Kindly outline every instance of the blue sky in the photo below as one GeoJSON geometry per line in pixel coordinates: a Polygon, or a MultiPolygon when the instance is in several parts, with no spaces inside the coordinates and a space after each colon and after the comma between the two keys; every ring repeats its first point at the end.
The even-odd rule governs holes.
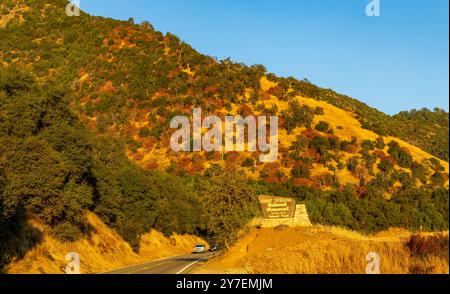
{"type": "Polygon", "coordinates": [[[381,17],[366,17],[365,8],[369,0],[126,0],[81,0],[81,8],[90,14],[122,19],[134,18],[137,23],[148,19],[158,31],[174,33],[202,53],[222,59],[228,57],[235,61],[250,64],[264,64],[269,71],[281,76],[293,76],[300,79],[307,78],[317,85],[335,90],[358,99],[387,113],[392,114],[405,110],[424,107],[449,109],[449,0],[381,0],[381,17]]]}

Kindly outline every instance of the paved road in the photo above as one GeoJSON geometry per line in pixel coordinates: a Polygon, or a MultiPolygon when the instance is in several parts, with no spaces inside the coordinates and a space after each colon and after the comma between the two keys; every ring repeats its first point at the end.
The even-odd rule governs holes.
{"type": "Polygon", "coordinates": [[[196,269],[197,269],[208,260],[214,258],[219,253],[206,253],[204,254],[194,254],[179,256],[161,260],[151,262],[139,265],[133,266],[118,270],[106,273],[107,274],[187,274],[191,273],[196,269]]]}

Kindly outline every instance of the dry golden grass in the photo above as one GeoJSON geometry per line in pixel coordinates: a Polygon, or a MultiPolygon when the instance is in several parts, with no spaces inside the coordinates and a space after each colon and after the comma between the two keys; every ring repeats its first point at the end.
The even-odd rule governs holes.
{"type": "Polygon", "coordinates": [[[65,268],[68,262],[65,259],[66,254],[70,252],[75,252],[80,255],[80,266],[81,273],[99,273],[121,268],[154,260],[189,253],[197,243],[207,243],[199,238],[194,236],[184,235],[185,236],[175,235],[169,238],[158,232],[153,231],[143,236],[141,242],[140,253],[135,253],[127,243],[115,232],[110,229],[103,223],[93,213],[88,213],[87,217],[90,224],[94,230],[90,236],[81,240],[72,243],[59,241],[48,235],[48,228],[36,222],[32,222],[33,226],[39,229],[45,234],[42,243],[28,252],[23,259],[14,261],[8,266],[8,273],[15,274],[61,274],[65,272],[65,268]]]}
{"type": "MultiPolygon", "coordinates": [[[[336,135],[342,139],[350,140],[352,137],[356,137],[360,141],[368,139],[373,141],[377,139],[379,136],[373,132],[362,128],[361,125],[354,115],[325,102],[303,97],[298,97],[300,102],[311,107],[320,107],[324,109],[324,115],[319,116],[315,116],[314,123],[317,123],[322,120],[328,122],[333,129],[336,135]]],[[[383,137],[386,143],[387,143],[393,140],[397,141],[400,145],[408,150],[416,161],[421,162],[434,157],[421,149],[410,144],[400,139],[391,136],[383,137]]],[[[449,163],[437,158],[444,167],[448,174],[449,169],[449,163]]]]}
{"type": "Polygon", "coordinates": [[[142,236],[141,240],[139,253],[140,257],[146,260],[153,260],[168,257],[189,253],[190,253],[196,244],[207,244],[207,242],[196,236],[190,235],[179,235],[175,234],[169,238],[164,236],[161,232],[155,231],[151,231],[151,232],[142,236]]]}
{"type": "MultiPolygon", "coordinates": [[[[5,28],[9,21],[10,21],[16,17],[18,17],[20,23],[24,22],[24,19],[22,14],[20,14],[29,10],[29,7],[25,5],[21,4],[22,5],[18,5],[9,11],[9,13],[5,15],[1,15],[0,13],[0,28],[5,28]]],[[[1,7],[0,8],[3,8],[3,4],[1,7]]]]}
{"type": "MultiPolygon", "coordinates": [[[[137,133],[140,128],[149,127],[149,113],[141,112],[135,110],[137,113],[130,125],[136,141],[143,143],[143,147],[138,149],[136,153],[129,151],[127,153],[129,158],[136,163],[146,168],[165,170],[170,167],[171,163],[176,163],[184,159],[186,165],[191,165],[191,159],[182,157],[170,151],[167,138],[161,139],[159,143],[155,144],[147,145],[144,139],[140,138],[137,133]]],[[[327,121],[333,129],[336,136],[341,140],[350,140],[355,136],[360,143],[364,140],[376,140],[379,136],[373,132],[362,128],[355,115],[325,102],[305,97],[297,96],[296,99],[302,104],[313,108],[320,107],[324,110],[324,114],[315,116],[314,122],[313,126],[320,121],[327,121]]],[[[400,145],[408,150],[416,161],[429,167],[429,175],[433,173],[430,166],[427,162],[433,156],[422,150],[402,140],[392,137],[384,137],[386,144],[392,140],[398,141],[400,145]]],[[[284,128],[279,128],[279,144],[280,150],[287,150],[306,129],[304,128],[298,128],[289,133],[284,128]]],[[[360,180],[357,175],[353,174],[345,169],[338,169],[334,174],[341,185],[352,184],[358,184],[360,180]]],[[[279,100],[277,96],[266,94],[263,102],[268,109],[274,105],[277,106],[279,113],[289,108],[289,102],[279,100]]],[[[260,179],[263,172],[264,165],[259,165],[253,170],[243,168],[248,177],[255,180],[260,179]]],[[[213,164],[225,165],[224,160],[213,159],[215,160],[205,160],[202,167],[197,167],[194,172],[202,173],[213,164]]],[[[313,176],[320,176],[324,174],[333,174],[324,165],[314,165],[311,171],[313,176]]],[[[263,92],[268,93],[273,88],[278,85],[263,77],[260,82],[261,86],[263,92]]],[[[232,115],[238,114],[241,105],[236,104],[232,104],[230,112],[223,109],[218,111],[232,115]]],[[[358,154],[343,152],[338,152],[338,155],[343,163],[347,162],[349,158],[358,154]]],[[[291,166],[287,167],[280,166],[278,172],[283,172],[285,178],[289,177],[291,170],[291,166]]],[[[449,169],[449,165],[446,161],[439,160],[448,174],[449,169]]],[[[241,152],[241,158],[247,158],[252,156],[253,154],[249,152],[241,152]]],[[[261,111],[258,111],[249,106],[255,115],[259,115],[261,111]]],[[[250,89],[243,95],[247,98],[251,96],[250,89]]],[[[374,169],[377,174],[379,172],[375,163],[374,169]]],[[[373,176],[367,176],[366,180],[370,180],[373,176]]],[[[389,198],[391,194],[387,193],[385,197],[389,198]]],[[[383,150],[387,153],[388,146],[383,150]]],[[[281,164],[281,154],[278,161],[281,164]]],[[[326,185],[321,189],[327,189],[326,185]]],[[[410,173],[409,169],[405,171],[410,173]]],[[[398,165],[395,168],[399,169],[398,165]]]]}
{"type": "Polygon", "coordinates": [[[372,236],[366,236],[340,228],[316,226],[309,228],[289,228],[285,230],[263,229],[253,229],[225,254],[217,260],[208,264],[199,273],[207,273],[224,272],[228,273],[283,274],[364,274],[367,264],[366,257],[368,253],[375,252],[380,256],[381,266],[381,272],[385,274],[403,274],[410,273],[412,269],[418,269],[427,273],[449,273],[449,258],[431,256],[422,258],[412,257],[408,249],[405,245],[411,234],[405,230],[394,229],[372,236]]]}
{"type": "Polygon", "coordinates": [[[272,88],[277,86],[278,84],[269,80],[265,77],[262,77],[260,82],[261,86],[261,90],[264,92],[266,92],[270,90],[272,88]]]}

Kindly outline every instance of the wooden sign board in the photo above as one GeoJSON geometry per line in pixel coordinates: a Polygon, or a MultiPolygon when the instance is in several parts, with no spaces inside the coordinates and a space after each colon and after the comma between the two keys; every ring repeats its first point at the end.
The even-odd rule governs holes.
{"type": "Polygon", "coordinates": [[[270,196],[259,196],[259,199],[263,214],[263,218],[268,219],[294,218],[295,211],[296,205],[296,200],[293,198],[282,197],[270,196]]]}

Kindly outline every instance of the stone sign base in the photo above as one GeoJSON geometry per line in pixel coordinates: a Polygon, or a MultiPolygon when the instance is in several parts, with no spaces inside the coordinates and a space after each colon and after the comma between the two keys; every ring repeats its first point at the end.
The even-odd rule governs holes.
{"type": "Polygon", "coordinates": [[[305,227],[310,226],[312,225],[309,219],[309,218],[305,204],[298,204],[300,205],[296,205],[295,213],[293,218],[268,219],[263,219],[261,223],[261,227],[266,228],[273,228],[282,225],[287,225],[291,227],[305,227]]]}

